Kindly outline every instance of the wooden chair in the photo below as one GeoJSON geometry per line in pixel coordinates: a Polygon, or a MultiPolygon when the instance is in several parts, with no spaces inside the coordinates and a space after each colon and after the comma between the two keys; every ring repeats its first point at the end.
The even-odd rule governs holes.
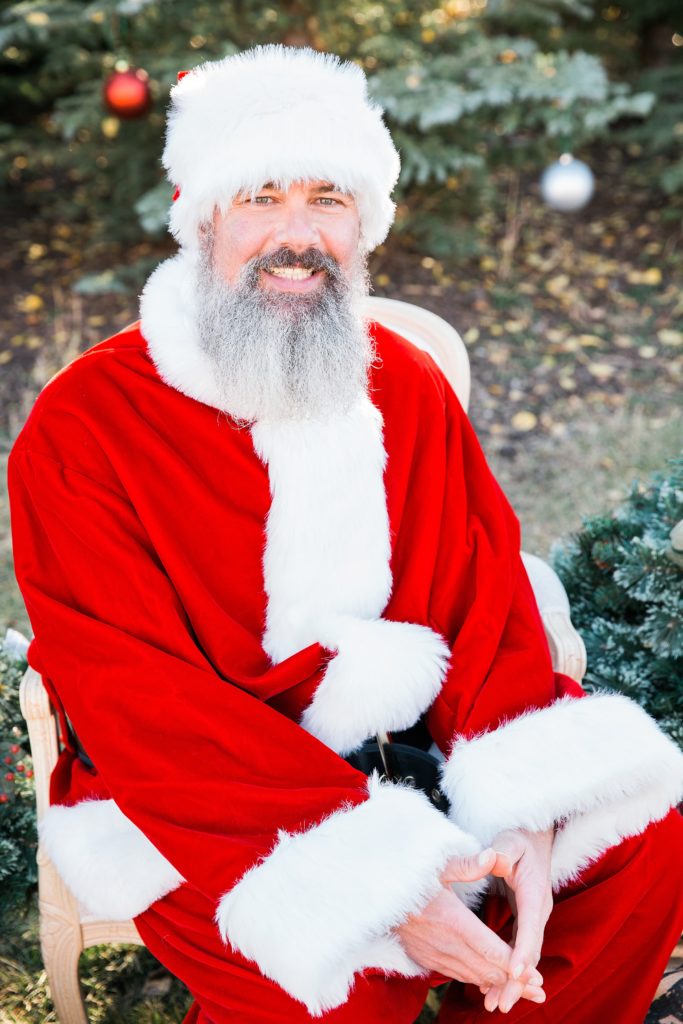
{"type": "MultiPolygon", "coordinates": [[[[102,943],[143,943],[133,922],[99,921],[83,907],[68,890],[40,846],[38,854],[40,937],[43,960],[59,1024],[87,1024],[88,1020],[78,977],[78,961],[82,949],[102,943]]],[[[372,297],[367,300],[367,314],[429,352],[446,375],[465,409],[469,404],[470,372],[467,351],[457,331],[435,314],[403,301],[372,297]]],[[[567,596],[558,577],[548,565],[534,555],[522,554],[542,616],[555,668],[580,682],[585,672],[586,658],[583,642],[571,624],[567,596]]],[[[38,821],[49,806],[49,781],[59,753],[57,723],[40,675],[29,667],[22,680],[20,694],[22,712],[27,722],[34,766],[38,821]]]]}
{"type": "MultiPolygon", "coordinates": [[[[99,944],[126,943],[144,944],[133,921],[102,921],[87,911],[66,887],[54,866],[39,845],[37,854],[41,951],[56,1015],[60,1024],[89,1024],[78,975],[78,960],[83,949],[99,944]]],[[[49,806],[49,780],[57,761],[59,749],[57,721],[40,675],[29,666],[22,679],[20,689],[21,710],[27,723],[33,763],[38,822],[49,806]]]]}

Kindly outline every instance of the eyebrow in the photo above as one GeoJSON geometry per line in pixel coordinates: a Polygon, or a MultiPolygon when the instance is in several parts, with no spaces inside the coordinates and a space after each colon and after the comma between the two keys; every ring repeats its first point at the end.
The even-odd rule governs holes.
{"type": "MultiPolygon", "coordinates": [[[[351,193],[344,191],[343,189],[331,182],[327,182],[319,186],[316,186],[313,190],[314,194],[332,191],[351,197],[351,193]]],[[[277,186],[274,182],[270,181],[262,185],[262,189],[277,190],[277,186]]]]}

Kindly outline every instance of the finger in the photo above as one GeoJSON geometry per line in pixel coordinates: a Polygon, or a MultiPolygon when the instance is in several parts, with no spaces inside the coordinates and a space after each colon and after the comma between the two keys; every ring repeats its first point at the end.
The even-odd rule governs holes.
{"type": "Polygon", "coordinates": [[[506,981],[506,976],[504,972],[489,965],[475,963],[473,959],[465,956],[459,957],[452,955],[442,955],[438,960],[438,965],[435,969],[446,977],[459,981],[475,985],[482,989],[488,989],[495,985],[502,988],[506,981]]]}
{"type": "Polygon", "coordinates": [[[498,877],[506,877],[510,875],[515,865],[516,861],[510,854],[495,850],[496,855],[494,863],[490,869],[490,873],[498,877]]]}
{"type": "Polygon", "coordinates": [[[525,888],[520,888],[517,894],[517,903],[518,909],[516,934],[512,955],[510,959],[510,974],[513,979],[520,978],[525,970],[529,968],[535,968],[539,958],[537,954],[542,944],[546,919],[543,910],[543,900],[539,892],[533,888],[529,891],[525,888]]]}
{"type": "Polygon", "coordinates": [[[512,950],[510,946],[488,927],[473,913],[462,905],[459,909],[457,925],[460,938],[475,957],[489,967],[494,966],[504,971],[507,978],[512,950]]]}
{"type": "Polygon", "coordinates": [[[515,865],[522,857],[525,849],[524,842],[518,833],[504,831],[495,836],[492,845],[496,854],[496,859],[490,873],[503,878],[511,873],[515,865]]]}
{"type": "Polygon", "coordinates": [[[491,847],[480,853],[465,857],[453,857],[447,863],[441,874],[442,883],[475,881],[483,878],[490,873],[496,859],[496,853],[491,847]]]}
{"type": "Polygon", "coordinates": [[[521,996],[524,987],[522,983],[515,981],[508,981],[499,991],[497,998],[497,1009],[504,1013],[508,1012],[521,996]]]}
{"type": "Polygon", "coordinates": [[[487,987],[487,991],[480,990],[486,997],[484,1002],[485,1008],[491,1012],[497,1009],[504,1013],[508,1012],[521,997],[540,1004],[546,1001],[546,994],[541,986],[529,985],[521,985],[515,982],[509,982],[504,986],[493,986],[487,987]]]}

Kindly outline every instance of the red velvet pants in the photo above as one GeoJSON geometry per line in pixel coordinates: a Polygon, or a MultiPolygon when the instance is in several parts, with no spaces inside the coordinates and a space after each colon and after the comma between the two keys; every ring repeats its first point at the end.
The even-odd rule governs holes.
{"type": "MultiPolygon", "coordinates": [[[[477,987],[450,983],[438,1020],[440,1024],[477,1024],[494,1019],[531,1024],[642,1024],[670,954],[683,930],[683,817],[673,810],[666,818],[610,850],[582,873],[581,879],[560,891],[546,929],[540,970],[544,977],[547,1000],[542,1006],[521,999],[507,1015],[487,1013],[477,987]]],[[[212,919],[215,907],[186,884],[135,918],[142,937],[152,954],[185,983],[196,999],[183,1024],[311,1024],[312,1019],[303,1006],[259,974],[254,965],[224,947],[212,919]]],[[[346,1004],[322,1017],[326,1024],[411,1024],[419,1015],[426,993],[426,982],[367,972],[357,980],[346,1004]]],[[[506,900],[491,895],[484,908],[484,920],[504,938],[509,940],[512,921],[506,900]]]]}

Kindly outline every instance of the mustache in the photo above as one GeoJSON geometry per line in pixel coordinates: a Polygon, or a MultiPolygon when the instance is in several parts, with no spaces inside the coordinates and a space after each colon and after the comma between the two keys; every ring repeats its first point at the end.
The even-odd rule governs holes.
{"type": "Polygon", "coordinates": [[[333,257],[312,247],[298,253],[287,247],[282,247],[272,252],[256,257],[246,263],[243,269],[243,278],[246,284],[251,285],[257,284],[259,270],[271,268],[292,268],[297,267],[314,272],[325,271],[332,282],[341,283],[344,279],[344,274],[340,265],[333,257]]]}

